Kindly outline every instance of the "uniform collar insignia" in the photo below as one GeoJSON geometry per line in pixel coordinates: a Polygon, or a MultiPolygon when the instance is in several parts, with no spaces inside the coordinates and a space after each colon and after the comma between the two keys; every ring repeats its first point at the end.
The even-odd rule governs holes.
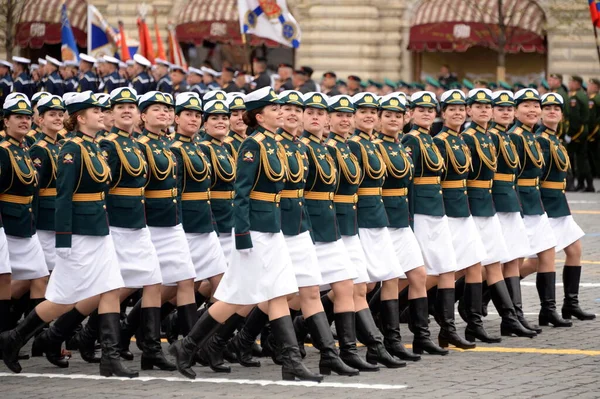
{"type": "Polygon", "coordinates": [[[44,135],[44,140],[49,143],[51,144],[55,144],[56,143],[56,139],[54,139],[49,136],[45,134],[44,135]]]}
{"type": "Polygon", "coordinates": [[[291,134],[286,131],[285,131],[282,129],[280,133],[281,136],[286,139],[290,141],[295,141],[295,137],[291,135],[291,134]]]}
{"type": "Polygon", "coordinates": [[[425,134],[429,134],[429,130],[419,126],[415,126],[417,127],[417,131],[419,131],[421,133],[425,134]]]}
{"type": "Polygon", "coordinates": [[[383,141],[396,143],[399,141],[393,137],[388,136],[382,133],[380,136],[380,137],[383,141]]]}
{"type": "Polygon", "coordinates": [[[85,141],[89,142],[93,142],[95,141],[94,138],[91,137],[83,133],[78,131],[76,134],[77,136],[81,138],[85,141]]]}
{"type": "Polygon", "coordinates": [[[332,132],[332,136],[331,137],[336,140],[342,143],[346,143],[346,139],[342,136],[332,132]]]}
{"type": "Polygon", "coordinates": [[[475,130],[481,133],[486,133],[486,129],[485,129],[479,125],[477,124],[475,124],[475,130]]]}
{"type": "Polygon", "coordinates": [[[12,144],[18,147],[21,147],[22,145],[23,144],[14,138],[8,135],[7,136],[7,140],[12,144]]]}
{"type": "Polygon", "coordinates": [[[211,137],[210,143],[211,142],[213,144],[221,146],[222,144],[223,143],[219,140],[209,135],[209,137],[211,137]]]}
{"type": "Polygon", "coordinates": [[[191,138],[190,138],[187,136],[180,134],[176,134],[175,139],[180,141],[183,142],[187,143],[191,142],[191,138]]]}
{"type": "Polygon", "coordinates": [[[365,132],[358,130],[357,131],[357,135],[362,138],[369,141],[371,140],[371,136],[365,132]]]}
{"type": "Polygon", "coordinates": [[[130,134],[126,132],[119,129],[117,133],[119,135],[123,137],[129,138],[130,136],[130,134]]]}

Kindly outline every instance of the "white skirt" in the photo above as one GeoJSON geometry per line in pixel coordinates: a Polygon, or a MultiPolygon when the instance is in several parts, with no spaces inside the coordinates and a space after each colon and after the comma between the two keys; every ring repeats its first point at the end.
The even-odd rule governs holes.
{"type": "Polygon", "coordinates": [[[154,245],[152,244],[150,232],[148,228],[136,229],[110,226],[110,231],[116,251],[122,277],[126,288],[138,288],[162,283],[162,278],[158,256],[154,245]]]}
{"type": "Polygon", "coordinates": [[[341,281],[357,279],[358,275],[356,269],[352,263],[343,241],[340,239],[334,242],[316,242],[315,247],[322,278],[322,283],[321,290],[330,288],[330,284],[341,281]]]}
{"type": "Polygon", "coordinates": [[[71,254],[67,259],[57,258],[56,266],[50,278],[46,292],[46,297],[49,301],[60,304],[73,304],[85,299],[107,292],[124,287],[124,283],[121,273],[113,241],[110,236],[95,236],[73,235],[72,240],[71,254]]]}
{"type": "Polygon", "coordinates": [[[253,248],[244,250],[233,250],[229,265],[214,295],[216,299],[230,304],[245,305],[257,304],[275,298],[298,292],[298,288],[292,263],[283,233],[270,233],[250,231],[253,248]]]}
{"type": "Polygon", "coordinates": [[[367,268],[367,263],[366,256],[363,249],[358,235],[351,236],[341,236],[347,252],[350,258],[352,264],[355,268],[355,272],[358,277],[354,280],[354,284],[357,284],[369,282],[370,280],[367,268]]]}
{"type": "Polygon", "coordinates": [[[424,261],[422,253],[414,233],[410,227],[402,228],[387,228],[391,237],[397,258],[404,273],[406,273],[418,267],[424,266],[424,261]]]}
{"type": "Polygon", "coordinates": [[[571,215],[555,218],[549,218],[549,222],[551,226],[557,241],[556,252],[560,251],[567,247],[581,238],[585,235],[584,231],[579,226],[571,215]]]}
{"type": "Polygon", "coordinates": [[[224,253],[225,258],[227,263],[230,260],[232,251],[234,247],[234,241],[233,237],[234,237],[232,233],[219,233],[218,239],[221,247],[224,253]]]}
{"type": "Polygon", "coordinates": [[[295,272],[298,287],[308,287],[322,284],[322,278],[316,251],[309,230],[298,235],[284,236],[295,272]]]}
{"type": "Polygon", "coordinates": [[[437,275],[455,271],[457,268],[456,258],[453,246],[452,236],[449,226],[447,216],[432,216],[420,214],[414,214],[414,232],[422,252],[427,270],[427,275],[437,275]]]}
{"type": "Polygon", "coordinates": [[[530,245],[529,252],[529,257],[535,257],[537,254],[556,246],[556,238],[553,231],[546,213],[539,215],[524,215],[523,219],[526,229],[530,245]]]}
{"type": "Polygon", "coordinates": [[[480,236],[473,216],[466,217],[448,217],[448,223],[452,237],[452,241],[456,259],[457,266],[456,271],[460,271],[476,264],[484,261],[487,255],[486,248],[480,236]]]}
{"type": "Polygon", "coordinates": [[[403,271],[398,260],[392,239],[387,228],[359,228],[359,236],[367,261],[367,271],[371,282],[380,282],[396,278],[405,278],[406,276],[403,271]]]}
{"type": "Polygon", "coordinates": [[[196,277],[195,281],[201,281],[224,273],[227,268],[227,261],[215,231],[210,233],[185,233],[192,259],[195,269],[196,277]]]}
{"type": "Polygon", "coordinates": [[[498,262],[501,262],[509,257],[509,253],[504,239],[501,225],[497,215],[490,217],[473,217],[479,231],[479,234],[484,244],[487,253],[487,257],[481,262],[483,266],[491,265],[498,262]]]}
{"type": "Polygon", "coordinates": [[[504,263],[517,259],[527,257],[530,253],[530,245],[527,231],[520,212],[498,212],[497,215],[501,226],[504,239],[508,252],[508,258],[501,261],[504,263]]]}
{"type": "Polygon", "coordinates": [[[148,226],[151,235],[151,239],[157,253],[160,265],[160,269],[164,285],[174,286],[177,282],[191,279],[195,279],[196,275],[187,241],[182,225],[178,225],[169,227],[160,227],[148,226]]]}
{"type": "Polygon", "coordinates": [[[36,234],[40,243],[42,247],[47,267],[50,272],[54,269],[56,262],[56,251],[55,244],[56,240],[54,231],[37,230],[36,234]]]}
{"type": "Polygon", "coordinates": [[[7,239],[10,267],[12,273],[11,280],[31,280],[40,278],[50,275],[46,264],[43,250],[36,233],[31,237],[26,238],[7,235],[7,239]]]}
{"type": "Polygon", "coordinates": [[[3,227],[0,227],[0,274],[7,274],[11,273],[11,268],[8,247],[7,238],[3,227]]]}

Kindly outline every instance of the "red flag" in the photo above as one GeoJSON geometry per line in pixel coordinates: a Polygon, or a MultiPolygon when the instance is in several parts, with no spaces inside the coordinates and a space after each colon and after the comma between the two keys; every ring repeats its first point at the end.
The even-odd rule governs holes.
{"type": "Polygon", "coordinates": [[[125,62],[126,61],[130,59],[131,59],[131,57],[127,43],[125,33],[124,25],[122,21],[119,21],[119,37],[120,55],[121,61],[125,62]]]}
{"type": "Polygon", "coordinates": [[[139,38],[140,44],[139,49],[139,53],[149,60],[153,65],[155,60],[153,46],[148,26],[143,18],[138,18],[137,22],[138,26],[139,38]]]}
{"type": "Polygon", "coordinates": [[[157,22],[157,12],[155,8],[154,13],[154,25],[156,40],[157,46],[157,50],[155,56],[158,58],[165,60],[167,59],[165,51],[163,42],[160,36],[159,28],[157,22]]]}
{"type": "Polygon", "coordinates": [[[182,50],[177,40],[175,31],[173,26],[169,24],[168,29],[168,35],[169,57],[169,61],[170,63],[182,66],[183,68],[187,70],[187,64],[182,50]]]}
{"type": "Polygon", "coordinates": [[[594,26],[596,27],[600,27],[600,1],[598,0],[588,0],[591,17],[594,26]]]}

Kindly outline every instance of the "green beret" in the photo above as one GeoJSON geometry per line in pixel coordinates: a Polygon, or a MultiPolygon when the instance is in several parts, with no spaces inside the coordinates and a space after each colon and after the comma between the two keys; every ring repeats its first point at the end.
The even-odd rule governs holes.
{"type": "Polygon", "coordinates": [[[512,90],[512,86],[508,83],[504,81],[499,81],[499,87],[505,90],[512,90]]]}
{"type": "Polygon", "coordinates": [[[440,82],[436,79],[432,77],[428,76],[425,81],[425,83],[434,87],[439,88],[441,87],[440,82]]]}
{"type": "Polygon", "coordinates": [[[594,84],[598,86],[600,86],[600,79],[596,78],[591,78],[589,81],[589,83],[594,84]]]}
{"type": "Polygon", "coordinates": [[[327,95],[317,92],[310,92],[302,95],[302,99],[305,107],[307,108],[328,109],[327,99],[327,95]]]}
{"type": "Polygon", "coordinates": [[[384,84],[387,86],[391,87],[393,89],[397,88],[396,87],[396,83],[391,80],[392,79],[385,78],[384,80],[384,84]]]}
{"type": "Polygon", "coordinates": [[[583,84],[583,79],[582,77],[577,75],[573,75],[571,78],[571,80],[578,82],[578,83],[583,84]]]}
{"type": "Polygon", "coordinates": [[[336,112],[355,113],[355,108],[351,97],[347,95],[335,95],[337,96],[330,97],[327,102],[329,108],[329,112],[336,112]]]}
{"type": "MultiPolygon", "coordinates": [[[[547,90],[550,90],[549,84],[546,79],[542,78],[540,84],[543,87],[547,90]]],[[[600,82],[599,80],[599,84],[600,86],[600,82]]]]}
{"type": "Polygon", "coordinates": [[[337,85],[340,86],[347,86],[347,83],[343,80],[342,79],[338,79],[336,82],[337,85]]]}
{"type": "Polygon", "coordinates": [[[262,108],[268,105],[277,104],[282,104],[275,92],[269,85],[260,89],[254,91],[245,96],[245,103],[247,111],[250,111],[262,108]]]}
{"type": "Polygon", "coordinates": [[[526,88],[526,87],[522,82],[518,82],[518,81],[513,84],[513,90],[515,91],[526,88]]]}
{"type": "Polygon", "coordinates": [[[202,102],[200,99],[198,94],[194,92],[183,92],[178,95],[176,99],[175,110],[176,115],[178,115],[185,110],[194,111],[202,113],[203,111],[202,106],[202,102]]]}
{"type": "Polygon", "coordinates": [[[410,88],[410,84],[402,80],[399,80],[397,83],[397,87],[400,88],[410,88]]]}
{"type": "Polygon", "coordinates": [[[451,82],[449,86],[449,90],[458,89],[458,90],[462,90],[463,86],[460,83],[456,82],[451,82]]]}
{"type": "Polygon", "coordinates": [[[491,82],[488,84],[488,88],[492,90],[494,90],[498,88],[498,84],[495,82],[491,82]]]}
{"type": "Polygon", "coordinates": [[[413,82],[412,84],[412,88],[422,91],[425,90],[425,85],[421,83],[417,82],[413,82]]]}
{"type": "MultiPolygon", "coordinates": [[[[294,105],[299,107],[304,108],[305,104],[304,105],[303,95],[301,92],[293,90],[287,90],[279,93],[279,98],[282,104],[287,104],[294,105]]],[[[327,104],[325,102],[325,108],[327,108],[327,104]]]]}
{"type": "Polygon", "coordinates": [[[466,89],[470,90],[474,88],[474,86],[472,82],[468,79],[464,78],[466,79],[463,79],[462,84],[466,89]]]}

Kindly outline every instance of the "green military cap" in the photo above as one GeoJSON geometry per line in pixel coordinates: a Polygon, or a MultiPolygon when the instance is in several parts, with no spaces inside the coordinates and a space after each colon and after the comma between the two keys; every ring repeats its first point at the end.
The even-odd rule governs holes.
{"type": "Polygon", "coordinates": [[[327,110],[328,108],[327,100],[328,96],[322,93],[316,92],[311,92],[303,94],[302,99],[306,108],[312,108],[323,109],[327,110]]]}
{"type": "Polygon", "coordinates": [[[254,91],[246,95],[244,99],[247,111],[250,111],[265,107],[265,106],[275,104],[282,104],[275,92],[269,85],[260,89],[254,91]]]}
{"type": "Polygon", "coordinates": [[[596,78],[591,78],[589,81],[590,84],[594,84],[598,86],[600,86],[600,79],[596,78]]]}
{"type": "Polygon", "coordinates": [[[535,83],[531,83],[526,87],[537,89],[538,85],[535,83]]]}
{"type": "Polygon", "coordinates": [[[220,90],[213,90],[204,94],[202,98],[203,101],[206,102],[210,100],[216,100],[225,101],[226,99],[226,94],[224,91],[220,90]]]}
{"type": "Polygon", "coordinates": [[[583,84],[583,79],[582,77],[577,75],[573,75],[571,78],[572,81],[575,81],[581,84],[583,84]]]}
{"type": "Polygon", "coordinates": [[[103,110],[109,109],[111,108],[110,95],[111,94],[103,93],[96,93],[96,98],[101,108],[105,109],[103,110]]]}
{"type": "Polygon", "coordinates": [[[35,107],[40,99],[46,96],[50,96],[51,94],[51,93],[44,91],[34,93],[31,99],[32,108],[33,107],[35,107]]]}
{"type": "MultiPolygon", "coordinates": [[[[282,104],[288,104],[293,105],[304,108],[305,104],[304,103],[303,95],[301,92],[294,90],[287,90],[279,93],[279,98],[282,104]]],[[[325,109],[327,106],[325,103],[325,109]]]]}
{"type": "Polygon", "coordinates": [[[361,78],[359,76],[353,75],[349,75],[347,78],[347,79],[352,81],[361,82],[361,78]]]}
{"type": "Polygon", "coordinates": [[[491,82],[488,84],[488,88],[492,90],[494,90],[498,88],[498,84],[495,82],[491,82]]]}
{"type": "Polygon", "coordinates": [[[169,93],[163,92],[162,92],[166,100],[168,105],[173,108],[175,107],[175,101],[173,95],[169,93]]]}
{"type": "Polygon", "coordinates": [[[110,96],[110,102],[112,108],[117,104],[132,103],[137,104],[137,93],[135,89],[127,87],[121,87],[115,89],[111,91],[110,96]]]}
{"type": "Polygon", "coordinates": [[[38,101],[37,106],[38,111],[40,115],[41,115],[47,111],[53,110],[64,111],[66,110],[64,103],[61,97],[54,95],[49,96],[45,96],[38,101]]]}
{"type": "Polygon", "coordinates": [[[563,74],[553,73],[549,75],[550,77],[558,79],[561,81],[563,80],[563,75],[561,75],[563,74]]]}
{"type": "Polygon", "coordinates": [[[458,90],[462,90],[463,86],[458,82],[453,82],[448,86],[449,90],[457,89],[458,90]]]}
{"type": "Polygon", "coordinates": [[[497,105],[498,107],[505,106],[514,106],[515,104],[512,91],[508,90],[500,90],[492,93],[492,104],[495,108],[497,105]]]}
{"type": "Polygon", "coordinates": [[[404,113],[406,110],[406,102],[405,98],[400,96],[396,93],[392,93],[379,98],[379,109],[384,110],[404,113]]]}
{"type": "Polygon", "coordinates": [[[417,82],[413,82],[412,84],[412,88],[422,91],[425,90],[425,85],[421,83],[417,82]]]}
{"type": "Polygon", "coordinates": [[[502,81],[502,80],[498,82],[500,88],[506,90],[512,90],[512,86],[508,83],[506,81],[502,81]]]}
{"type": "Polygon", "coordinates": [[[557,105],[561,107],[561,109],[563,108],[564,104],[564,102],[562,96],[558,95],[555,93],[547,93],[541,96],[541,105],[542,107],[552,105],[557,105]]]}
{"type": "Polygon", "coordinates": [[[211,115],[218,115],[220,114],[229,115],[230,111],[226,101],[216,100],[211,100],[205,103],[203,108],[204,114],[204,118],[207,119],[211,115]]]}
{"type": "Polygon", "coordinates": [[[476,85],[478,84],[483,85],[487,87],[488,86],[488,82],[485,80],[479,78],[475,80],[474,83],[476,85]]]}
{"type": "Polygon", "coordinates": [[[368,85],[371,85],[377,87],[379,89],[380,89],[384,86],[381,83],[371,79],[368,80],[368,85]]]}
{"type": "Polygon", "coordinates": [[[489,89],[481,88],[477,88],[469,91],[467,98],[467,104],[470,105],[475,103],[486,104],[492,104],[492,91],[489,89]]]}
{"type": "Polygon", "coordinates": [[[470,90],[474,88],[474,86],[472,82],[468,79],[464,78],[466,79],[463,79],[462,84],[466,89],[470,90]]]}
{"type": "Polygon", "coordinates": [[[368,82],[361,81],[360,83],[360,87],[364,89],[367,87],[368,87],[368,82]]]}
{"type": "Polygon", "coordinates": [[[545,78],[542,78],[540,84],[543,87],[547,90],[550,90],[549,84],[545,78]]]}
{"type": "Polygon", "coordinates": [[[514,99],[517,106],[521,103],[527,101],[535,101],[540,102],[540,98],[539,93],[536,89],[525,88],[518,91],[514,94],[514,99]]]}
{"type": "Polygon", "coordinates": [[[386,78],[384,78],[384,84],[387,86],[392,87],[390,88],[395,89],[396,87],[396,83],[390,79],[386,78]]]}
{"type": "Polygon", "coordinates": [[[587,91],[587,86],[586,82],[583,82],[582,85],[583,90],[586,91],[587,91]]]}
{"type": "Polygon", "coordinates": [[[375,94],[368,92],[364,92],[358,93],[351,98],[355,108],[378,108],[378,98],[375,94]]]}
{"type": "Polygon", "coordinates": [[[9,100],[10,99],[19,99],[17,98],[25,99],[29,101],[28,97],[23,93],[17,92],[12,92],[6,96],[5,101],[9,100]]]}
{"type": "Polygon", "coordinates": [[[329,97],[327,101],[329,109],[329,112],[336,112],[355,113],[355,108],[351,97],[347,95],[338,95],[329,97]]]}
{"type": "Polygon", "coordinates": [[[513,90],[515,91],[526,88],[528,86],[526,86],[521,82],[518,81],[513,84],[513,90]]]}
{"type": "Polygon", "coordinates": [[[436,88],[441,88],[441,86],[440,82],[436,79],[432,77],[428,76],[425,80],[425,83],[432,86],[436,88]]]}
{"type": "Polygon", "coordinates": [[[173,103],[168,101],[166,96],[162,92],[158,91],[150,91],[138,97],[138,105],[140,112],[142,112],[151,105],[156,104],[162,104],[171,107],[173,106],[173,103]]]}
{"type": "Polygon", "coordinates": [[[463,92],[457,89],[453,89],[443,92],[440,98],[440,103],[442,106],[453,105],[466,105],[466,99],[463,92]]]}
{"type": "Polygon", "coordinates": [[[340,86],[347,86],[347,85],[346,81],[342,80],[343,79],[338,79],[336,82],[337,85],[340,86]]]}
{"type": "Polygon", "coordinates": [[[4,102],[3,109],[3,117],[6,118],[13,114],[20,115],[33,115],[31,104],[25,95],[17,92],[11,94],[21,94],[19,95],[13,95],[10,99],[8,95],[4,102]]]}
{"type": "Polygon", "coordinates": [[[432,108],[437,108],[437,101],[436,97],[434,93],[429,91],[420,91],[413,94],[410,99],[410,107],[413,108],[419,107],[432,108]]]}
{"type": "Polygon", "coordinates": [[[241,92],[230,92],[232,93],[227,93],[226,97],[230,111],[239,110],[246,110],[246,107],[244,101],[244,94],[241,92]]]}
{"type": "Polygon", "coordinates": [[[175,106],[175,112],[177,116],[184,110],[194,111],[203,113],[202,102],[199,97],[198,93],[192,92],[183,92],[177,95],[175,106]]]}
{"type": "Polygon", "coordinates": [[[103,106],[98,100],[95,94],[91,91],[86,91],[81,93],[75,93],[65,98],[65,103],[68,113],[72,115],[77,112],[90,108],[94,108],[96,107],[103,108],[103,106]]]}
{"type": "Polygon", "coordinates": [[[410,88],[410,84],[402,80],[399,80],[396,85],[399,88],[410,88]]]}

